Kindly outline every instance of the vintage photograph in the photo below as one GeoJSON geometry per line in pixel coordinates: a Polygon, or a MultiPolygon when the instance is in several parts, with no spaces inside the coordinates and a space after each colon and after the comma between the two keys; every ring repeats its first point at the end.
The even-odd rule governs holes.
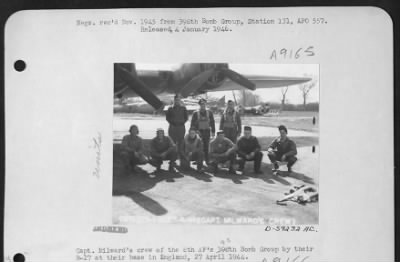
{"type": "Polygon", "coordinates": [[[319,64],[245,64],[211,63],[156,64],[134,63],[114,63],[113,171],[112,214],[114,224],[166,223],[295,225],[318,224],[319,167],[319,64]]]}
{"type": "Polygon", "coordinates": [[[280,6],[268,7],[232,6],[163,8],[109,7],[103,4],[102,9],[44,7],[14,8],[4,20],[4,223],[4,261],[128,261],[287,262],[356,261],[394,261],[394,197],[394,178],[398,156],[394,154],[394,109],[393,75],[393,21],[385,10],[372,6],[280,6]]]}

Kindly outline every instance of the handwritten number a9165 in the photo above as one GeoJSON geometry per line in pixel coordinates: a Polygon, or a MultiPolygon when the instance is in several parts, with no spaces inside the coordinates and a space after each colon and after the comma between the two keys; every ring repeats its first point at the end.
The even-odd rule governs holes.
{"type": "Polygon", "coordinates": [[[283,48],[281,49],[274,49],[271,54],[270,56],[270,60],[287,59],[298,59],[304,56],[313,56],[315,55],[314,48],[313,46],[310,46],[306,48],[290,49],[283,48]]]}

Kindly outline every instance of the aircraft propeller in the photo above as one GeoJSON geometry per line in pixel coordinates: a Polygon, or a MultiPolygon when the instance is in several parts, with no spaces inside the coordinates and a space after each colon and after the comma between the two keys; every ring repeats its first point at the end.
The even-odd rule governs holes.
{"type": "Polygon", "coordinates": [[[212,69],[204,71],[195,77],[192,78],[180,91],[180,93],[184,98],[195,93],[198,89],[202,87],[205,82],[212,76],[216,73],[215,70],[216,69],[212,69]]]}
{"type": "Polygon", "coordinates": [[[227,77],[238,84],[243,86],[248,89],[252,90],[252,91],[256,89],[256,88],[255,84],[240,74],[230,69],[226,68],[221,68],[223,69],[220,69],[226,77],[227,77]]]}
{"type": "Polygon", "coordinates": [[[118,64],[114,64],[114,73],[116,77],[118,77],[130,87],[135,93],[141,97],[154,108],[158,110],[162,109],[164,106],[163,102],[154,94],[153,93],[149,87],[144,83],[135,75],[134,75],[126,69],[118,64]]]}

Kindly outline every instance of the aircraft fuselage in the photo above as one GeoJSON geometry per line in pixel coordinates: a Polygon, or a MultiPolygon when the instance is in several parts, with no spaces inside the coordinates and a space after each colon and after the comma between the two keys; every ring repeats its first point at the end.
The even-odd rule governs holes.
{"type": "MultiPolygon", "coordinates": [[[[204,71],[214,68],[227,68],[229,64],[217,63],[194,63],[189,64],[182,64],[176,71],[144,71],[138,70],[131,73],[134,74],[145,84],[150,87],[152,92],[156,95],[177,94],[190,81],[204,71]]],[[[205,82],[202,87],[198,92],[199,94],[204,93],[208,90],[215,88],[223,84],[225,77],[221,74],[217,73],[205,82]]],[[[116,94],[123,93],[124,96],[133,97],[138,96],[135,92],[125,86],[121,86],[115,85],[114,93],[116,94]]]]}

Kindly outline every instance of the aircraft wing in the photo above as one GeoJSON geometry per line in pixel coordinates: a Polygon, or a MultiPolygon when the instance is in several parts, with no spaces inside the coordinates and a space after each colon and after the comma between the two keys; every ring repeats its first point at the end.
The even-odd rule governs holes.
{"type": "MultiPolygon", "coordinates": [[[[270,76],[244,76],[256,85],[256,89],[263,88],[274,88],[301,84],[312,80],[312,78],[302,77],[292,77],[270,76]]],[[[228,79],[218,87],[211,89],[207,90],[207,92],[225,91],[238,90],[242,90],[246,88],[228,79]]]]}
{"type": "MultiPolygon", "coordinates": [[[[162,85],[166,85],[168,80],[172,75],[173,73],[172,71],[162,70],[138,70],[133,74],[137,75],[141,82],[145,83],[147,85],[157,89],[163,89],[162,85]]],[[[121,86],[118,91],[114,91],[114,95],[122,94],[125,96],[130,97],[134,97],[138,96],[132,88],[128,88],[130,87],[125,83],[125,85],[121,86]]]]}

